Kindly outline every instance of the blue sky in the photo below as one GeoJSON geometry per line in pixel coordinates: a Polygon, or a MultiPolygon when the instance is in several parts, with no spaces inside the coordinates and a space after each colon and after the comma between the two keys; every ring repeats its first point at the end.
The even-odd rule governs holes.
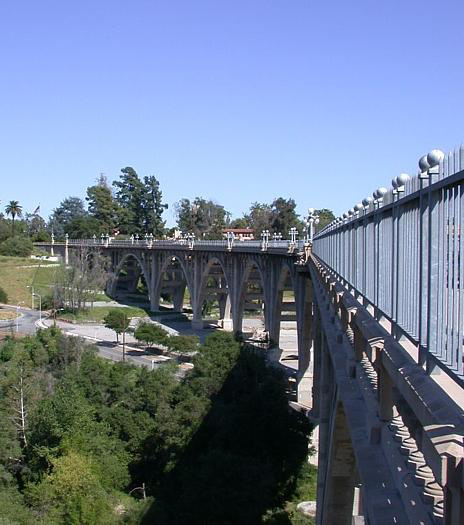
{"type": "MultiPolygon", "coordinates": [[[[133,166],[140,175],[156,174],[169,205],[183,197],[205,196],[221,203],[235,216],[241,215],[253,201],[268,202],[278,196],[295,198],[300,214],[310,207],[329,207],[339,214],[403,171],[416,174],[418,157],[435,147],[449,150],[463,141],[464,45],[462,37],[464,2],[392,1],[227,0],[131,0],[81,0],[73,2],[60,0],[1,0],[0,5],[0,144],[1,164],[0,207],[15,198],[30,212],[40,203],[45,216],[67,195],[82,196],[102,171],[112,181],[123,166],[133,166]]],[[[175,221],[171,211],[167,212],[168,223],[175,221]]]]}

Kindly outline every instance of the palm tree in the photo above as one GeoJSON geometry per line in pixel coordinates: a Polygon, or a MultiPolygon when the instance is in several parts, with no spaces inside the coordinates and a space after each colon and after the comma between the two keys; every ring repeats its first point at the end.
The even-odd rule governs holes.
{"type": "Polygon", "coordinates": [[[14,236],[14,225],[15,217],[21,217],[22,215],[22,207],[19,203],[18,201],[11,200],[8,204],[5,209],[5,211],[7,215],[11,215],[12,219],[12,230],[14,236]]]}

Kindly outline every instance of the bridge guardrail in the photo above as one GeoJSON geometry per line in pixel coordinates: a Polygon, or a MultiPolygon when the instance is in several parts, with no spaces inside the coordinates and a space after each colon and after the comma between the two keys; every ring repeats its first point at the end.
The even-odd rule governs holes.
{"type": "Polygon", "coordinates": [[[303,249],[306,241],[300,240],[292,244],[290,240],[270,240],[264,243],[258,240],[236,240],[232,242],[225,240],[198,240],[190,241],[186,239],[178,240],[152,240],[144,238],[119,240],[108,236],[108,237],[85,239],[68,239],[64,241],[42,242],[33,243],[38,247],[51,245],[58,246],[68,245],[73,246],[92,246],[134,247],[155,249],[158,247],[176,247],[193,249],[212,248],[237,251],[250,249],[266,251],[269,250],[278,250],[282,251],[299,250],[303,249]]]}
{"type": "Polygon", "coordinates": [[[399,339],[405,337],[420,349],[418,361],[430,371],[437,365],[462,384],[464,379],[463,347],[464,327],[464,146],[443,158],[439,163],[407,181],[402,187],[391,190],[373,202],[360,204],[350,211],[350,216],[338,219],[314,237],[313,252],[364,304],[371,307],[376,317],[388,321],[392,334],[399,339]]]}

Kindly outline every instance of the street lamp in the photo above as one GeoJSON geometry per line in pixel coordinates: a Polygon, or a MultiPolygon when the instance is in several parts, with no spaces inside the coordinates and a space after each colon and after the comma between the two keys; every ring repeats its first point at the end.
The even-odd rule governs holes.
{"type": "Polygon", "coordinates": [[[269,238],[270,234],[269,230],[263,230],[261,234],[262,242],[262,250],[266,250],[268,246],[269,238]]]}
{"type": "Polygon", "coordinates": [[[313,242],[314,232],[314,226],[319,223],[319,217],[314,208],[309,208],[308,211],[307,223],[308,225],[308,239],[311,244],[313,242]]]}
{"type": "Polygon", "coordinates": [[[16,309],[16,333],[18,333],[19,329],[19,310],[20,304],[24,304],[24,302],[22,300],[21,302],[17,304],[16,309]]]}
{"type": "Polygon", "coordinates": [[[29,285],[25,286],[29,289],[31,289],[31,308],[33,311],[34,307],[34,287],[29,285]]]}
{"type": "Polygon", "coordinates": [[[233,244],[234,244],[235,234],[232,232],[227,232],[226,234],[227,246],[229,251],[232,250],[233,244]]]}
{"type": "Polygon", "coordinates": [[[292,245],[296,245],[296,239],[298,235],[298,232],[296,227],[292,227],[291,229],[290,227],[290,244],[292,245]]]}
{"type": "Polygon", "coordinates": [[[42,314],[41,299],[41,295],[37,294],[38,293],[33,293],[33,296],[35,296],[39,297],[39,321],[43,320],[42,319],[42,314]]]}

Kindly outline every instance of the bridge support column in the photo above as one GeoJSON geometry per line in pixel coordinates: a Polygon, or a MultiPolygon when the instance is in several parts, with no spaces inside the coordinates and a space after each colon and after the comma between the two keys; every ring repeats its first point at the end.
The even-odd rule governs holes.
{"type": "Polygon", "coordinates": [[[223,329],[229,331],[233,331],[233,322],[231,318],[231,303],[229,293],[227,296],[221,295],[218,299],[220,310],[220,323],[223,329]]]}
{"type": "MultiPolygon", "coordinates": [[[[324,502],[324,510],[323,514],[322,525],[352,525],[355,489],[358,477],[353,449],[344,411],[343,406],[341,402],[337,402],[331,439],[331,446],[327,465],[328,469],[328,474],[326,482],[326,496],[324,502]]],[[[356,513],[361,512],[357,508],[356,513]]]]}
{"type": "Polygon", "coordinates": [[[183,309],[184,297],[186,285],[186,283],[176,287],[173,293],[173,308],[174,312],[179,312],[181,313],[183,309]]]}
{"type": "Polygon", "coordinates": [[[312,357],[313,347],[313,298],[311,282],[307,274],[299,273],[297,276],[295,299],[297,300],[297,322],[298,344],[298,364],[297,387],[297,398],[298,402],[312,408],[313,402],[312,396],[313,386],[313,361],[312,357]]]}

